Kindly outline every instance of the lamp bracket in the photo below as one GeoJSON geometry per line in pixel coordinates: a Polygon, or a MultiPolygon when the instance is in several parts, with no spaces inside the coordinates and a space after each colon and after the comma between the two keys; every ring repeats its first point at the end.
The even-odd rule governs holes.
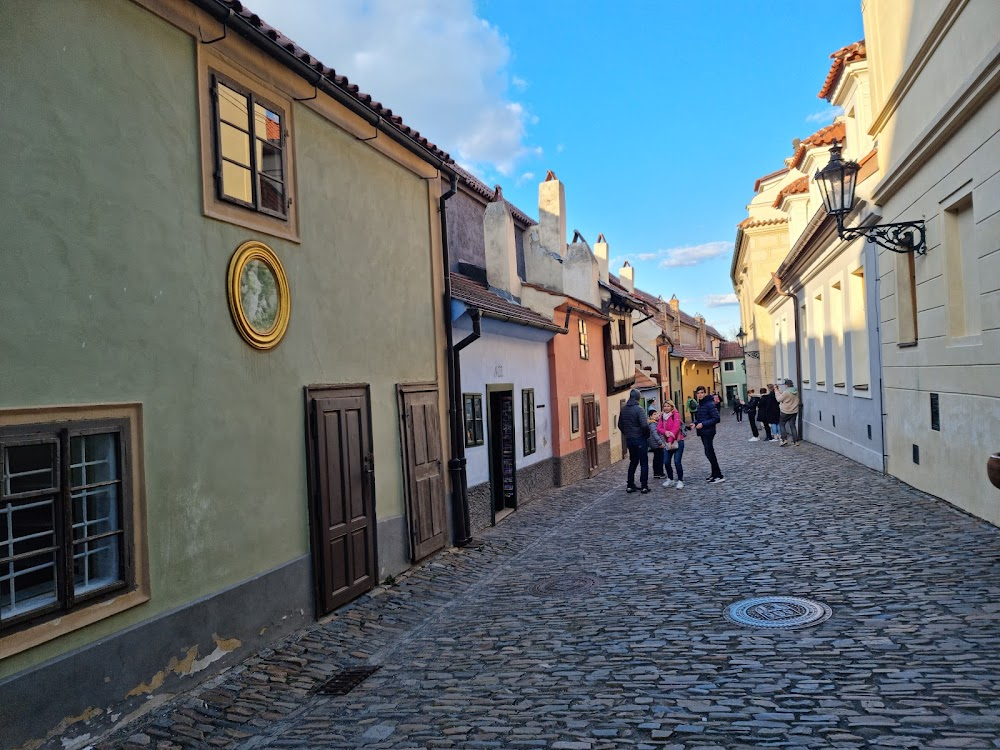
{"type": "Polygon", "coordinates": [[[919,255],[926,254],[926,231],[925,222],[921,220],[917,221],[882,224],[850,228],[844,226],[842,216],[837,215],[838,234],[841,238],[848,241],[862,237],[888,250],[899,253],[915,252],[919,255]]]}
{"type": "Polygon", "coordinates": [[[746,356],[756,359],[760,359],[760,355],[759,351],[747,351],[749,352],[745,352],[746,356]]]}

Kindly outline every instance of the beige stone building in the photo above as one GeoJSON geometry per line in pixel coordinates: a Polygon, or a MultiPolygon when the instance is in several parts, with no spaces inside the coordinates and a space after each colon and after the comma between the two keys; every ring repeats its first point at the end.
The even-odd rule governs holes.
{"type": "Polygon", "coordinates": [[[1000,448],[1000,96],[1000,4],[994,0],[864,0],[862,7],[871,74],[872,137],[877,144],[881,178],[870,195],[884,222],[926,221],[927,254],[899,254],[881,249],[878,258],[887,469],[893,475],[993,523],[1000,524],[1000,491],[987,482],[986,458],[1000,448]]]}

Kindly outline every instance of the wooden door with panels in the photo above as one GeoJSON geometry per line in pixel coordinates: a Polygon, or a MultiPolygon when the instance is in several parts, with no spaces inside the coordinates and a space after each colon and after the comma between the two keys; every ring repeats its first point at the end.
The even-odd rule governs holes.
{"type": "Polygon", "coordinates": [[[597,423],[595,398],[593,394],[586,394],[582,396],[583,423],[588,470],[588,477],[592,476],[597,473],[599,461],[598,456],[597,423]]]}
{"type": "Polygon", "coordinates": [[[396,385],[400,412],[400,425],[408,526],[410,540],[411,560],[415,562],[444,547],[447,540],[447,520],[445,500],[444,465],[442,453],[438,385],[434,383],[396,385]]]}
{"type": "Polygon", "coordinates": [[[373,588],[377,580],[374,466],[369,389],[367,385],[313,386],[306,388],[307,434],[311,535],[318,615],[322,616],[373,588]]]}

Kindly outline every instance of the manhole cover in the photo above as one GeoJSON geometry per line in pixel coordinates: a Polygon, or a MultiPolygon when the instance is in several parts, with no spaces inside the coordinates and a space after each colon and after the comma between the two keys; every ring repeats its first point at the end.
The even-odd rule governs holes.
{"type": "Polygon", "coordinates": [[[343,696],[348,694],[370,676],[379,670],[381,666],[362,666],[344,669],[318,688],[318,692],[328,695],[343,696]]]}
{"type": "Polygon", "coordinates": [[[811,600],[797,597],[781,596],[769,596],[749,599],[736,602],[728,606],[724,613],[727,619],[737,624],[755,627],[777,629],[787,629],[805,627],[823,622],[831,616],[832,612],[827,605],[811,600]]]}
{"type": "Polygon", "coordinates": [[[598,587],[600,579],[595,576],[583,574],[567,574],[543,579],[531,585],[527,591],[531,594],[537,596],[557,596],[566,597],[586,594],[598,587]]]}

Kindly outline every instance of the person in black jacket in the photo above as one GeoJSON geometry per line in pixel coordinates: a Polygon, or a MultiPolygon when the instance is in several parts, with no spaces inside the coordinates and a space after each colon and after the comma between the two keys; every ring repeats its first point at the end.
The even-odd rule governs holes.
{"type": "Polygon", "coordinates": [[[778,438],[772,434],[771,425],[775,423],[775,419],[780,418],[778,403],[772,391],[767,388],[761,388],[758,409],[758,418],[762,424],[765,431],[766,441],[770,442],[778,438]]]}
{"type": "Polygon", "coordinates": [[[698,401],[698,406],[695,416],[697,434],[702,440],[706,456],[711,466],[711,476],[707,478],[710,483],[716,484],[726,481],[719,466],[714,447],[714,440],[716,432],[716,426],[720,421],[720,415],[713,396],[709,395],[704,387],[697,387],[695,396],[698,401]]]}
{"type": "Polygon", "coordinates": [[[753,437],[749,439],[749,442],[755,442],[759,441],[759,431],[756,422],[758,408],[760,399],[752,389],[749,393],[749,398],[746,403],[745,408],[753,437]]]}
{"type": "Polygon", "coordinates": [[[626,492],[632,493],[638,490],[645,494],[650,492],[648,485],[648,463],[647,440],[649,429],[647,417],[639,403],[641,395],[637,389],[631,389],[630,398],[621,411],[617,425],[623,434],[629,454],[629,466],[626,492]],[[637,466],[641,467],[640,478],[641,487],[635,487],[635,473],[637,466]]]}

